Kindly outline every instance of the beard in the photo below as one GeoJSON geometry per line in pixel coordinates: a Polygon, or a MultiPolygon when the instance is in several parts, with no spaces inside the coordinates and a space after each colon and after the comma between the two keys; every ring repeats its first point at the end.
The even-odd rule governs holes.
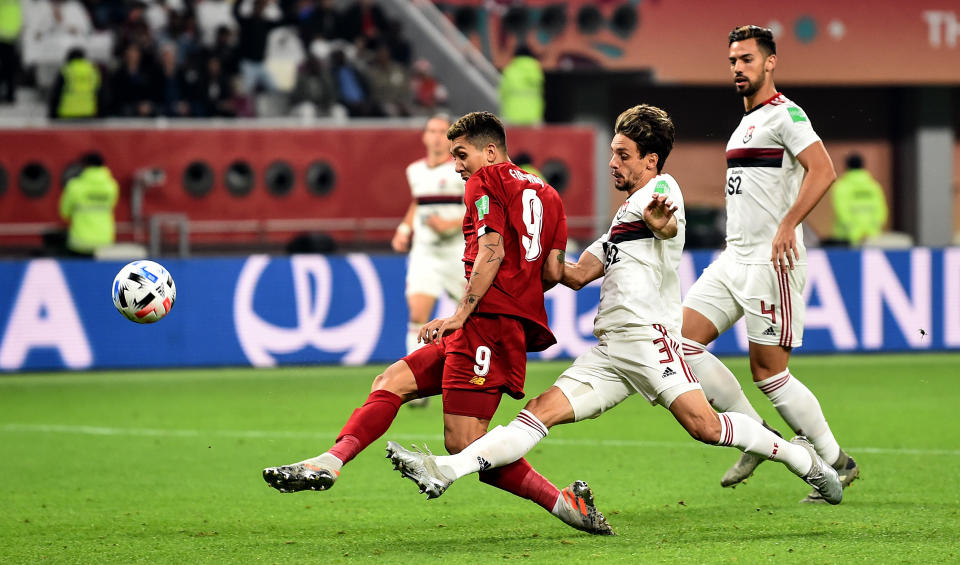
{"type": "Polygon", "coordinates": [[[632,184],[624,177],[614,177],[614,187],[617,191],[628,192],[632,188],[632,184]]]}
{"type": "Polygon", "coordinates": [[[738,93],[745,97],[750,97],[756,93],[764,83],[763,75],[760,76],[756,82],[751,81],[750,79],[744,76],[739,77],[746,80],[746,84],[742,86],[735,84],[735,87],[738,93]]]}

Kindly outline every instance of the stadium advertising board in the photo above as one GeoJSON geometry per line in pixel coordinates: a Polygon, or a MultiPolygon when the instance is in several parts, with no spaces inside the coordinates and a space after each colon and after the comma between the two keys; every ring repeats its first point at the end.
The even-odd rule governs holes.
{"type": "MultiPolygon", "coordinates": [[[[250,256],[242,258],[170,260],[163,261],[175,278],[179,297],[169,316],[154,325],[136,325],[122,317],[111,304],[110,284],[122,263],[43,259],[0,262],[0,369],[6,371],[53,369],[132,368],[231,365],[275,366],[288,364],[389,362],[403,355],[407,314],[403,291],[405,261],[403,257],[354,254],[343,256],[304,255],[289,257],[250,256]]],[[[905,251],[809,251],[806,328],[802,352],[928,351],[960,348],[960,248],[936,249],[917,248],[905,251]]],[[[561,287],[548,292],[547,310],[559,343],[537,357],[552,359],[574,357],[593,345],[592,322],[599,298],[599,280],[577,293],[561,287]]],[[[681,267],[682,285],[687,289],[713,258],[710,252],[686,252],[681,267]]],[[[746,335],[742,323],[716,341],[713,350],[720,354],[745,354],[746,335]]],[[[453,308],[448,300],[440,308],[453,308]]]]}
{"type": "Polygon", "coordinates": [[[726,36],[733,27],[751,23],[773,29],[781,61],[777,71],[778,84],[960,84],[960,4],[955,0],[920,0],[912,3],[899,0],[836,0],[829,2],[772,2],[765,0],[716,1],[712,0],[664,0],[643,3],[636,0],[569,0],[561,4],[553,0],[528,0],[520,4],[486,2],[482,0],[439,0],[437,4],[500,69],[509,62],[519,42],[528,44],[547,69],[600,68],[623,71],[650,70],[659,83],[700,84],[730,84],[726,63],[726,36]]]}

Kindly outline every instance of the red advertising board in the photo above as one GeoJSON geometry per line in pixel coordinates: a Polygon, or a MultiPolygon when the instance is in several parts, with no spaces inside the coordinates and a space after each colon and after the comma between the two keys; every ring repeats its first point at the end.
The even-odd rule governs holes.
{"type": "MultiPolygon", "coordinates": [[[[7,176],[6,189],[0,191],[0,225],[57,223],[62,173],[85,152],[100,151],[122,187],[116,214],[118,222],[131,220],[130,195],[135,173],[142,168],[163,169],[166,179],[162,185],[146,190],[143,202],[144,217],[160,213],[182,213],[202,231],[216,232],[216,221],[224,223],[224,231],[243,236],[240,221],[253,221],[249,231],[263,230],[266,221],[287,220],[346,220],[391,219],[400,220],[411,201],[405,174],[406,165],[424,156],[419,129],[199,129],[30,129],[26,130],[0,130],[0,166],[7,176]],[[253,185],[247,194],[237,195],[226,188],[227,169],[236,162],[245,162],[252,173],[253,185]],[[184,187],[193,163],[207,166],[212,182],[203,195],[190,194],[184,187]],[[329,191],[311,190],[307,177],[308,168],[315,163],[326,163],[334,181],[329,191]],[[271,165],[282,168],[285,162],[292,186],[284,194],[269,191],[267,177],[271,165]],[[22,177],[28,169],[38,175],[41,168],[51,178],[46,192],[30,194],[24,190],[22,177]]],[[[570,216],[593,216],[594,135],[591,129],[571,126],[546,126],[538,128],[515,128],[507,130],[510,154],[528,153],[539,168],[566,170],[566,182],[561,191],[570,216]]],[[[388,230],[375,236],[388,240],[395,223],[383,221],[388,230]]],[[[343,234],[356,230],[345,226],[343,234]]]]}

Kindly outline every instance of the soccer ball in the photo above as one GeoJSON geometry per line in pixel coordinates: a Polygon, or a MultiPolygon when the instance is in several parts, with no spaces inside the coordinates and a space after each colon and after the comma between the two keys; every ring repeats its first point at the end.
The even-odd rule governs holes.
{"type": "Polygon", "coordinates": [[[168,314],[176,301],[176,289],[173,278],[165,268],[157,263],[146,260],[138,260],[125,265],[115,277],[112,288],[112,298],[117,310],[129,320],[139,323],[154,323],[168,314]]]}

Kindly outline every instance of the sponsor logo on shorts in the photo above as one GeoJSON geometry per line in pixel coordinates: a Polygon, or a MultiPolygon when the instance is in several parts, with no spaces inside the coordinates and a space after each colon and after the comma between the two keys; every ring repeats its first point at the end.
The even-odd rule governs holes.
{"type": "Polygon", "coordinates": [[[483,385],[485,381],[485,377],[477,376],[475,376],[469,380],[469,383],[481,386],[483,385]]]}
{"type": "Polygon", "coordinates": [[[774,327],[768,327],[762,334],[762,335],[767,336],[777,336],[776,331],[774,327]]]}
{"type": "Polygon", "coordinates": [[[676,371],[674,371],[671,367],[667,367],[664,371],[662,375],[662,378],[667,378],[676,375],[676,371]]]}

